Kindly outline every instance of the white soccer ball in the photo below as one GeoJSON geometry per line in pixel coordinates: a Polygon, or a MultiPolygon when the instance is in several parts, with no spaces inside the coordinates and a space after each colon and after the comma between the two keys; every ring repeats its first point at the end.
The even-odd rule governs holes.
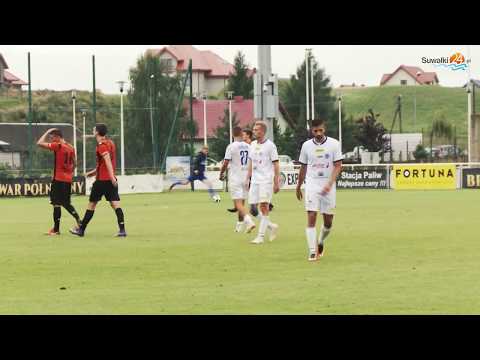
{"type": "Polygon", "coordinates": [[[215,195],[213,198],[214,201],[218,203],[222,200],[221,199],[219,195],[215,195]]]}

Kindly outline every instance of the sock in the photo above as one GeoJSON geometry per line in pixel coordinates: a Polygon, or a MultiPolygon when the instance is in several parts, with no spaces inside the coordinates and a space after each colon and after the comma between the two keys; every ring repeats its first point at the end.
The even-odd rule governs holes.
{"type": "Polygon", "coordinates": [[[323,224],[321,231],[321,234],[319,239],[319,243],[323,243],[325,239],[326,239],[329,234],[331,230],[331,226],[330,228],[326,228],[323,224]]]}
{"type": "Polygon", "coordinates": [[[183,182],[179,181],[178,181],[173,183],[172,183],[170,187],[171,190],[174,186],[179,185],[183,182]]]}
{"type": "Polygon", "coordinates": [[[117,208],[116,210],[115,208],[115,212],[117,216],[117,219],[120,231],[125,231],[124,219],[124,215],[122,210],[121,208],[117,208]]]}
{"type": "Polygon", "coordinates": [[[212,199],[215,195],[215,193],[213,189],[209,188],[208,187],[208,192],[211,198],[212,196],[212,199]]]}
{"type": "Polygon", "coordinates": [[[79,224],[80,226],[81,222],[80,218],[79,216],[75,209],[71,204],[66,204],[68,205],[64,205],[64,207],[75,219],[78,225],[79,224]]]}
{"type": "Polygon", "coordinates": [[[310,254],[312,254],[316,253],[317,249],[316,238],[316,228],[314,227],[307,227],[306,229],[306,233],[307,243],[310,254]]]}
{"type": "Polygon", "coordinates": [[[94,214],[94,210],[86,210],[83,220],[80,222],[82,223],[80,228],[81,228],[82,231],[86,231],[85,230],[87,226],[94,214]]]}
{"type": "Polygon", "coordinates": [[[252,224],[253,222],[252,218],[248,215],[245,215],[244,220],[244,222],[248,224],[252,224]]]}
{"type": "Polygon", "coordinates": [[[61,208],[58,206],[54,206],[53,211],[54,229],[55,232],[59,232],[60,221],[61,215],[61,208]]]}
{"type": "Polygon", "coordinates": [[[258,235],[263,238],[265,235],[266,230],[270,222],[269,218],[268,216],[260,215],[261,217],[259,228],[259,232],[258,235]]]}

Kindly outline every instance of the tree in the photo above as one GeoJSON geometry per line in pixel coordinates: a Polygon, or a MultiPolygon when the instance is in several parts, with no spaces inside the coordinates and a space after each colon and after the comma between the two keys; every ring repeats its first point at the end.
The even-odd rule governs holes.
{"type": "Polygon", "coordinates": [[[232,92],[233,90],[234,96],[242,96],[246,99],[253,99],[253,77],[248,74],[249,70],[247,62],[246,64],[245,56],[240,50],[236,55],[234,61],[234,72],[230,76],[228,81],[227,90],[232,92]]]}
{"type": "MultiPolygon", "coordinates": [[[[225,108],[223,119],[221,119],[221,123],[215,130],[215,137],[211,141],[209,146],[209,150],[211,157],[217,160],[223,159],[227,147],[230,143],[229,108],[225,108]]],[[[239,125],[239,121],[237,119],[237,114],[234,112],[232,115],[232,128],[239,125]]]]}
{"type": "Polygon", "coordinates": [[[387,131],[381,122],[377,122],[377,118],[381,114],[374,114],[373,110],[369,108],[367,115],[361,118],[356,121],[357,127],[354,137],[358,142],[361,145],[367,150],[371,152],[376,152],[382,150],[384,147],[385,141],[384,136],[387,131]]]}
{"type": "MultiPolygon", "coordinates": [[[[126,110],[127,115],[125,119],[125,139],[127,151],[126,160],[131,167],[151,167],[153,162],[153,151],[158,155],[156,166],[160,166],[165,153],[167,143],[175,115],[184,78],[181,74],[170,76],[165,65],[161,63],[159,57],[148,53],[139,57],[135,67],[131,67],[129,76],[131,87],[128,93],[127,101],[129,106],[126,110]],[[154,147],[152,143],[152,131],[150,115],[151,107],[153,118],[153,137],[154,147]]],[[[188,123],[188,119],[185,115],[185,110],[182,106],[176,124],[175,122],[168,154],[183,154],[185,149],[181,138],[190,137],[189,131],[194,131],[188,123]]]]}
{"type": "Polygon", "coordinates": [[[426,160],[428,158],[428,154],[422,144],[418,144],[414,152],[413,153],[414,157],[417,162],[426,160]]]}
{"type": "MultiPolygon", "coordinates": [[[[297,158],[299,154],[303,142],[310,138],[307,128],[306,115],[306,93],[305,89],[306,83],[306,65],[304,60],[303,63],[298,67],[295,75],[292,75],[289,81],[282,81],[279,85],[279,93],[280,99],[295,124],[284,137],[286,137],[280,141],[284,141],[288,154],[293,158],[297,158]],[[291,145],[287,144],[287,140],[293,142],[291,145]]],[[[315,118],[325,119],[327,124],[327,135],[338,138],[338,115],[335,96],[332,96],[332,90],[330,84],[330,78],[326,75],[324,70],[319,68],[315,58],[313,58],[314,90],[314,108],[315,118]]]]}
{"type": "Polygon", "coordinates": [[[435,137],[438,139],[445,139],[449,141],[453,138],[453,129],[451,125],[446,120],[444,115],[441,115],[438,119],[434,120],[430,132],[430,158],[433,159],[433,138],[435,137]]]}
{"type": "MultiPolygon", "coordinates": [[[[323,69],[319,69],[316,61],[313,57],[314,89],[314,101],[315,99],[314,112],[316,118],[326,119],[328,127],[336,137],[338,131],[338,127],[336,113],[335,98],[332,94],[332,90],[330,86],[330,78],[326,76],[323,69]]],[[[299,125],[301,123],[306,125],[306,93],[305,88],[306,84],[305,79],[305,60],[297,70],[296,75],[292,75],[289,82],[282,86],[281,100],[294,122],[299,125]]]]}

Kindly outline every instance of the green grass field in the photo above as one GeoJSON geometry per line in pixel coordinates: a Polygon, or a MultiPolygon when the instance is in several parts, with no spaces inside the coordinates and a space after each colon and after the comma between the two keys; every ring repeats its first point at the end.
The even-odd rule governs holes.
{"type": "MultiPolygon", "coordinates": [[[[209,201],[206,192],[176,192],[164,194],[122,196],[129,238],[113,238],[117,228],[114,214],[105,201],[100,204],[84,238],[74,237],[67,232],[73,221],[66,211],[62,212],[62,236],[48,237],[41,234],[51,226],[51,210],[46,198],[0,200],[1,215],[0,220],[0,314],[454,314],[480,314],[480,248],[477,207],[480,202],[480,192],[472,190],[452,191],[366,191],[339,191],[334,229],[327,240],[325,257],[312,264],[306,260],[305,217],[302,204],[296,200],[293,192],[284,191],[274,197],[275,210],[270,218],[281,225],[276,242],[259,245],[248,244],[253,234],[234,234],[235,217],[224,210],[232,204],[224,192],[220,205],[209,201]]],[[[87,197],[75,197],[73,203],[83,215],[87,197]]]]}

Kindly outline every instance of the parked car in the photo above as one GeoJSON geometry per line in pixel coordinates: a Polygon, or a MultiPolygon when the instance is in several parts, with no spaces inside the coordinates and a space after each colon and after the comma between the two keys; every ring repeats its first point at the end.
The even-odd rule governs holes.
{"type": "Polygon", "coordinates": [[[291,156],[285,155],[279,155],[279,160],[280,168],[283,170],[294,170],[295,166],[295,164],[290,157],[291,156]]]}

